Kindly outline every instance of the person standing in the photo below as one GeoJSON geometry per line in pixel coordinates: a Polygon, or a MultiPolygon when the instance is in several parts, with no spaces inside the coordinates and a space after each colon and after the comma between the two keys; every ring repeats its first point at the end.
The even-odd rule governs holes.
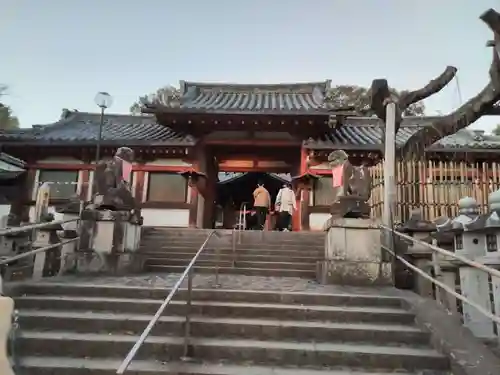
{"type": "Polygon", "coordinates": [[[295,194],[291,188],[291,184],[285,183],[278,193],[276,200],[276,210],[279,214],[278,219],[279,224],[278,229],[282,231],[288,231],[290,227],[291,223],[292,214],[295,209],[296,211],[296,199],[295,194]]]}
{"type": "Polygon", "coordinates": [[[258,187],[253,191],[254,203],[254,207],[256,211],[257,221],[257,225],[259,230],[263,230],[264,228],[271,201],[270,195],[268,191],[264,186],[263,182],[258,182],[258,187]]]}

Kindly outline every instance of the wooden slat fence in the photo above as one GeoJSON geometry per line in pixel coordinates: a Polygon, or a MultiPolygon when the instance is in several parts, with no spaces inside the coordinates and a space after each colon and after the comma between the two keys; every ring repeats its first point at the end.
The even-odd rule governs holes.
{"type": "MultiPolygon", "coordinates": [[[[468,196],[476,198],[482,213],[488,204],[488,196],[491,192],[500,188],[500,163],[470,163],[459,161],[446,162],[426,161],[402,161],[397,163],[396,169],[397,191],[397,207],[394,222],[403,222],[407,220],[411,211],[418,208],[423,212],[425,219],[432,220],[441,216],[455,217],[458,213],[458,201],[462,198],[468,196]]],[[[373,188],[370,203],[373,217],[382,217],[383,205],[383,162],[371,167],[372,184],[373,188]]]]}

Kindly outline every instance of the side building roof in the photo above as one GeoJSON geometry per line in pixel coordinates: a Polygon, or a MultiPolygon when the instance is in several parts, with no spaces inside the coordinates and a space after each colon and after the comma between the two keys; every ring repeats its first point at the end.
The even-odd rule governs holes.
{"type": "MultiPolygon", "coordinates": [[[[311,149],[326,149],[337,148],[363,150],[369,150],[378,149],[382,143],[383,131],[383,127],[380,119],[374,118],[348,118],[343,126],[317,139],[309,139],[304,141],[304,146],[311,149]]],[[[469,149],[486,151],[491,150],[500,150],[500,136],[485,134],[484,130],[463,129],[452,135],[447,136],[439,140],[427,149],[429,151],[457,151],[458,149],[465,150],[469,149]]],[[[407,142],[411,135],[415,134],[418,130],[430,125],[434,117],[405,117],[396,137],[396,141],[397,147],[401,147],[407,142]]]]}
{"type": "MultiPolygon", "coordinates": [[[[11,130],[0,132],[0,143],[11,144],[45,146],[95,145],[98,137],[100,118],[100,113],[93,113],[63,110],[62,118],[53,124],[43,125],[35,125],[31,128],[11,130]]],[[[188,134],[182,134],[162,125],[156,123],[154,116],[140,116],[113,114],[106,114],[102,134],[102,143],[107,145],[146,146],[191,146],[197,143],[196,138],[188,134]]],[[[383,133],[381,123],[377,118],[361,117],[351,117],[346,119],[345,124],[338,129],[333,129],[321,138],[304,140],[304,146],[311,149],[328,149],[337,148],[363,150],[379,150],[382,142],[383,133]]],[[[454,151],[458,149],[485,150],[500,150],[500,136],[486,135],[483,131],[464,129],[455,134],[441,139],[429,148],[429,151],[454,151]]],[[[435,118],[429,117],[406,117],[397,135],[397,146],[402,146],[416,131],[430,123],[435,118]]]]}
{"type": "MultiPolygon", "coordinates": [[[[95,145],[98,138],[101,114],[75,111],[63,110],[60,120],[54,123],[45,125],[35,125],[31,128],[25,129],[17,129],[0,133],[0,141],[7,142],[20,142],[24,144],[49,145],[95,145]]],[[[170,128],[157,124],[153,116],[140,116],[116,114],[105,114],[102,132],[102,143],[109,145],[152,145],[187,146],[196,144],[196,139],[188,134],[181,134],[170,129],[170,128]]]]}

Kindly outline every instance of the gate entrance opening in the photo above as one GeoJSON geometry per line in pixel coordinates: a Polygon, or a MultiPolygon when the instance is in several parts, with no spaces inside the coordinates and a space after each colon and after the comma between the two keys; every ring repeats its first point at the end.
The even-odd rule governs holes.
{"type": "Polygon", "coordinates": [[[284,184],[291,181],[291,174],[284,174],[257,172],[231,172],[229,173],[221,172],[218,177],[216,205],[218,209],[216,226],[224,228],[234,228],[238,223],[238,218],[241,211],[249,218],[247,229],[253,229],[251,217],[253,212],[253,192],[259,182],[263,183],[264,187],[269,191],[271,198],[270,214],[267,223],[267,229],[274,229],[275,222],[274,207],[277,194],[284,184]]]}

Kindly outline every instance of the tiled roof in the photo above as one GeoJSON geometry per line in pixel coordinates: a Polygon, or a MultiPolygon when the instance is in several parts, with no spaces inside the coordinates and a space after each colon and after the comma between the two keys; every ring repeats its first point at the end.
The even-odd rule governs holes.
{"type": "Polygon", "coordinates": [[[6,153],[2,152],[0,152],[0,161],[6,163],[11,166],[19,168],[23,168],[26,166],[26,162],[20,159],[14,157],[6,153]]]}
{"type": "MultiPolygon", "coordinates": [[[[319,139],[309,139],[304,142],[305,146],[312,149],[329,149],[333,147],[357,149],[378,149],[382,143],[383,130],[380,121],[376,118],[349,118],[346,124],[319,139]]],[[[433,151],[455,149],[459,148],[466,149],[500,149],[500,136],[486,135],[484,131],[463,129],[455,134],[445,137],[428,148],[433,151]]],[[[410,137],[420,129],[430,123],[432,117],[412,117],[405,119],[396,136],[397,147],[399,147],[405,144],[410,137]]]]}
{"type": "MultiPolygon", "coordinates": [[[[36,125],[32,128],[11,130],[0,133],[0,142],[14,142],[29,145],[61,145],[82,144],[95,145],[97,139],[100,120],[100,114],[64,110],[61,119],[53,124],[45,125],[36,125]]],[[[195,145],[196,139],[190,135],[185,135],[178,133],[167,127],[157,124],[153,116],[141,116],[106,114],[102,136],[103,144],[116,145],[152,145],[186,146],[195,145]]],[[[310,139],[303,142],[305,146],[312,149],[327,149],[336,148],[378,150],[381,144],[382,131],[381,122],[376,118],[351,117],[346,119],[346,123],[341,128],[335,129],[320,139],[310,139]]],[[[457,149],[500,149],[500,136],[486,135],[482,132],[464,129],[435,143],[430,149],[434,150],[457,149]]],[[[397,135],[398,146],[402,145],[419,129],[432,121],[433,117],[406,117],[397,135]]]]}
{"type": "MultiPolygon", "coordinates": [[[[12,131],[0,133],[0,141],[16,141],[25,143],[46,144],[89,144],[94,145],[98,138],[100,119],[101,114],[64,110],[60,120],[52,124],[46,125],[35,125],[29,129],[19,129],[12,131]]],[[[176,132],[167,127],[157,124],[152,116],[141,116],[106,114],[102,132],[102,144],[116,144],[133,145],[137,144],[182,146],[193,145],[197,140],[190,135],[183,135],[176,132]]]]}
{"type": "Polygon", "coordinates": [[[226,113],[256,112],[261,113],[298,113],[311,112],[326,111],[323,107],[325,96],[330,86],[330,81],[305,83],[279,84],[218,84],[200,83],[181,81],[179,106],[180,110],[226,113]]]}

